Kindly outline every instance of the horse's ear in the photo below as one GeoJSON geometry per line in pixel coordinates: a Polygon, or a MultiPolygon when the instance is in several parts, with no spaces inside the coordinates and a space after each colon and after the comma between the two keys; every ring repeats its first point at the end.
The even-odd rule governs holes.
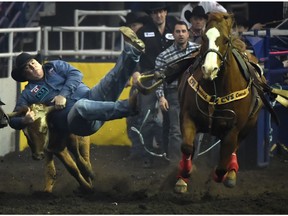
{"type": "Polygon", "coordinates": [[[224,18],[227,22],[228,20],[229,28],[232,28],[234,25],[235,20],[234,17],[233,13],[226,13],[224,16],[224,18]]]}
{"type": "Polygon", "coordinates": [[[207,16],[206,25],[211,16],[211,12],[208,12],[206,14],[207,16]]]}
{"type": "Polygon", "coordinates": [[[232,22],[232,26],[233,28],[236,23],[235,17],[234,13],[230,13],[229,15],[230,15],[232,22]]]}
{"type": "Polygon", "coordinates": [[[231,14],[227,13],[228,14],[224,14],[224,16],[223,16],[225,20],[226,20],[232,17],[231,14]]]}
{"type": "Polygon", "coordinates": [[[234,13],[231,13],[229,14],[231,18],[233,23],[235,22],[235,17],[234,13]]]}

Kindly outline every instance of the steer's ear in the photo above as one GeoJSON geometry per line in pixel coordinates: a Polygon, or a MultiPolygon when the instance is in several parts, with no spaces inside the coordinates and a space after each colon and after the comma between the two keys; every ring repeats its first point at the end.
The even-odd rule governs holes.
{"type": "Polygon", "coordinates": [[[0,98],[0,106],[3,105],[4,105],[6,104],[2,102],[0,98]]]}

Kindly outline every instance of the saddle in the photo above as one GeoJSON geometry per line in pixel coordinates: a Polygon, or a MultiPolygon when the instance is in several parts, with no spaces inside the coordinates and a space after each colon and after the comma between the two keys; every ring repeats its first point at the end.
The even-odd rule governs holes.
{"type": "Polygon", "coordinates": [[[248,57],[241,53],[236,49],[232,49],[232,52],[243,74],[248,83],[252,78],[252,83],[254,87],[255,87],[260,98],[264,105],[270,113],[272,117],[278,126],[280,123],[278,118],[273,108],[268,100],[265,96],[265,94],[268,94],[270,99],[274,100],[278,96],[274,93],[273,93],[272,89],[267,83],[265,78],[263,74],[262,68],[257,64],[255,62],[249,61],[248,57]]]}

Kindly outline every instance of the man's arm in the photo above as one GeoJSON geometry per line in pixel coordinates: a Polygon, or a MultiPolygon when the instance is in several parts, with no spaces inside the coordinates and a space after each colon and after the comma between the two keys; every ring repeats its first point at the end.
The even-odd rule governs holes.
{"type": "Polygon", "coordinates": [[[83,77],[83,75],[80,71],[69,64],[67,62],[58,60],[54,67],[56,67],[55,69],[57,73],[66,79],[65,83],[62,88],[59,94],[66,98],[72,94],[73,93],[74,93],[77,88],[82,81],[83,77]]]}
{"type": "Polygon", "coordinates": [[[83,77],[83,75],[80,71],[69,64],[67,62],[58,60],[54,65],[55,67],[55,71],[60,75],[66,79],[65,83],[62,88],[59,94],[60,95],[55,96],[51,102],[55,104],[56,109],[61,109],[65,108],[67,99],[65,98],[69,98],[70,95],[74,93],[77,88],[82,81],[83,77]]]}
{"type": "Polygon", "coordinates": [[[24,105],[23,102],[23,97],[20,96],[21,99],[19,100],[18,101],[13,111],[14,112],[18,112],[21,114],[18,116],[12,117],[9,119],[9,123],[10,127],[16,130],[20,130],[25,128],[28,124],[33,123],[35,119],[35,114],[33,110],[32,112],[28,106],[29,105],[24,105]],[[22,105],[19,104],[23,103],[22,104],[22,105]]]}
{"type": "MultiPolygon", "coordinates": [[[[166,100],[164,92],[164,87],[163,83],[157,87],[156,92],[155,92],[158,99],[160,108],[164,111],[168,111],[169,107],[168,101],[166,100]]],[[[155,61],[155,66],[156,70],[158,68],[164,70],[162,69],[166,69],[162,66],[166,65],[166,63],[163,57],[164,57],[163,53],[160,53],[157,57],[155,61]]]]}

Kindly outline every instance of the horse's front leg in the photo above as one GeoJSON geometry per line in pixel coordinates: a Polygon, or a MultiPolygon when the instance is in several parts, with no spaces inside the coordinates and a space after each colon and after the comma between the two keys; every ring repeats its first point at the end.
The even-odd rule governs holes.
{"type": "Polygon", "coordinates": [[[238,141],[238,133],[236,129],[228,133],[222,141],[220,151],[220,158],[219,163],[215,171],[214,176],[214,180],[217,182],[223,182],[225,186],[230,187],[234,187],[236,184],[237,173],[239,168],[236,152],[238,147],[239,142],[238,141]]]}
{"type": "Polygon", "coordinates": [[[187,192],[187,186],[188,178],[189,178],[192,171],[192,158],[194,153],[194,149],[193,142],[195,138],[196,132],[196,128],[195,123],[191,120],[187,112],[187,114],[184,114],[182,119],[181,120],[181,129],[183,140],[183,142],[181,146],[182,156],[180,163],[178,177],[177,175],[178,180],[176,183],[175,188],[175,192],[179,193],[183,193],[187,192]]]}

